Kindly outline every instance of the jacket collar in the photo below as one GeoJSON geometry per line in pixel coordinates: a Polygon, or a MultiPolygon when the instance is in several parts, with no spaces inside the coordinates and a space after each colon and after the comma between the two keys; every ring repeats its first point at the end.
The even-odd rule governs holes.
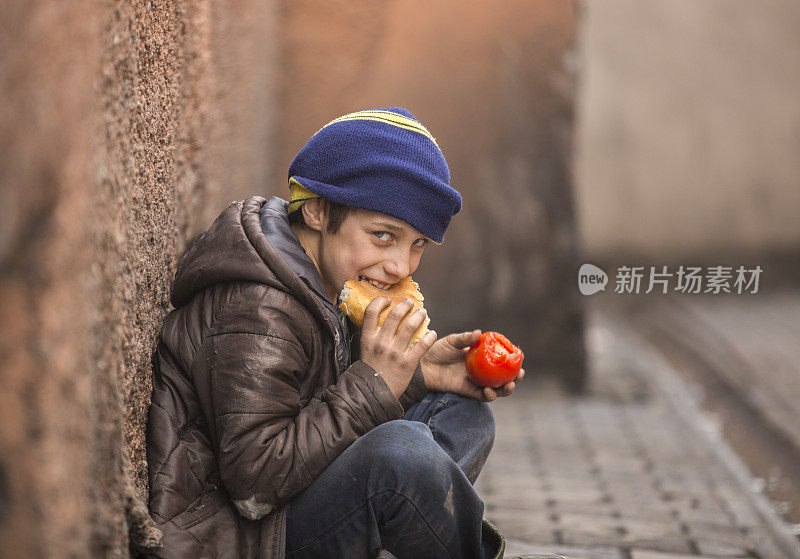
{"type": "Polygon", "coordinates": [[[345,369],[351,363],[350,336],[350,331],[355,328],[334,305],[329,298],[321,277],[315,266],[303,248],[290,226],[287,211],[289,202],[278,197],[271,197],[262,207],[259,213],[261,228],[268,241],[290,267],[316,296],[321,303],[338,334],[336,347],[337,359],[341,370],[345,369]]]}
{"type": "Polygon", "coordinates": [[[303,248],[290,226],[287,211],[289,202],[273,195],[263,206],[259,214],[262,230],[272,246],[276,249],[291,268],[327,307],[333,307],[321,278],[315,266],[303,248]]]}

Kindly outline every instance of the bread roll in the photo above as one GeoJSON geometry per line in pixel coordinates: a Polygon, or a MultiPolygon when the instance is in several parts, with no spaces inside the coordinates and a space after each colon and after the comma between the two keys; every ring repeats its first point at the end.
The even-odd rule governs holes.
{"type": "MultiPolygon", "coordinates": [[[[348,280],[345,284],[340,294],[340,308],[357,327],[362,328],[366,308],[374,298],[381,296],[389,298],[392,302],[380,313],[378,322],[381,327],[392,307],[406,299],[410,299],[413,304],[412,313],[419,309],[424,309],[423,304],[424,298],[419,289],[419,285],[408,276],[386,290],[378,288],[365,280],[356,281],[348,280]]],[[[427,334],[430,320],[426,313],[425,319],[412,337],[410,345],[414,344],[427,334]]],[[[400,324],[401,327],[407,318],[404,318],[400,324]]]]}

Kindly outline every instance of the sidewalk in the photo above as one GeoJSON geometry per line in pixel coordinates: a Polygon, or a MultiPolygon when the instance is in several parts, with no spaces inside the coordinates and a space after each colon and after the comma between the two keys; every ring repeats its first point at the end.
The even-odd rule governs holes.
{"type": "Polygon", "coordinates": [[[636,306],[633,297],[615,311],[621,316],[626,316],[636,324],[636,329],[672,362],[687,383],[701,385],[705,394],[704,409],[713,410],[725,425],[725,439],[751,467],[751,472],[764,479],[764,488],[787,520],[800,525],[800,385],[800,344],[796,335],[800,328],[800,290],[782,290],[745,297],[725,296],[659,297],[650,304],[636,306]]]}
{"type": "Polygon", "coordinates": [[[664,358],[632,329],[598,308],[590,314],[588,340],[593,367],[588,395],[581,398],[565,398],[553,385],[527,378],[512,397],[492,403],[498,427],[494,449],[475,486],[486,503],[486,514],[508,538],[507,555],[561,554],[576,559],[675,559],[690,557],[800,558],[800,543],[772,511],[764,496],[751,490],[752,481],[741,462],[719,436],[714,423],[698,409],[695,399],[664,358]]]}

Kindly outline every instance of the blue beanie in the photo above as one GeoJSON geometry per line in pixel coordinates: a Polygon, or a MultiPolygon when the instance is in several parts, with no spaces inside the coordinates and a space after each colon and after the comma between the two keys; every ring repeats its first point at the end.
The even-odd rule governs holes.
{"type": "Polygon", "coordinates": [[[461,210],[461,195],[449,185],[450,175],[446,161],[433,136],[410,112],[402,108],[392,107],[360,111],[342,116],[328,123],[313,136],[292,161],[289,168],[289,179],[291,194],[289,213],[296,211],[306,200],[319,196],[342,205],[383,213],[404,221],[435,242],[441,243],[451,218],[461,210]]]}

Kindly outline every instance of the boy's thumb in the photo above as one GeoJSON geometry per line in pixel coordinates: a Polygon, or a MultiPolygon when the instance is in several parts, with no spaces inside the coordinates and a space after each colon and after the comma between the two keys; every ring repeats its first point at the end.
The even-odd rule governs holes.
{"type": "Polygon", "coordinates": [[[466,348],[476,343],[480,339],[481,331],[479,330],[475,330],[470,332],[465,332],[456,335],[452,341],[453,345],[458,348],[466,348]]]}

